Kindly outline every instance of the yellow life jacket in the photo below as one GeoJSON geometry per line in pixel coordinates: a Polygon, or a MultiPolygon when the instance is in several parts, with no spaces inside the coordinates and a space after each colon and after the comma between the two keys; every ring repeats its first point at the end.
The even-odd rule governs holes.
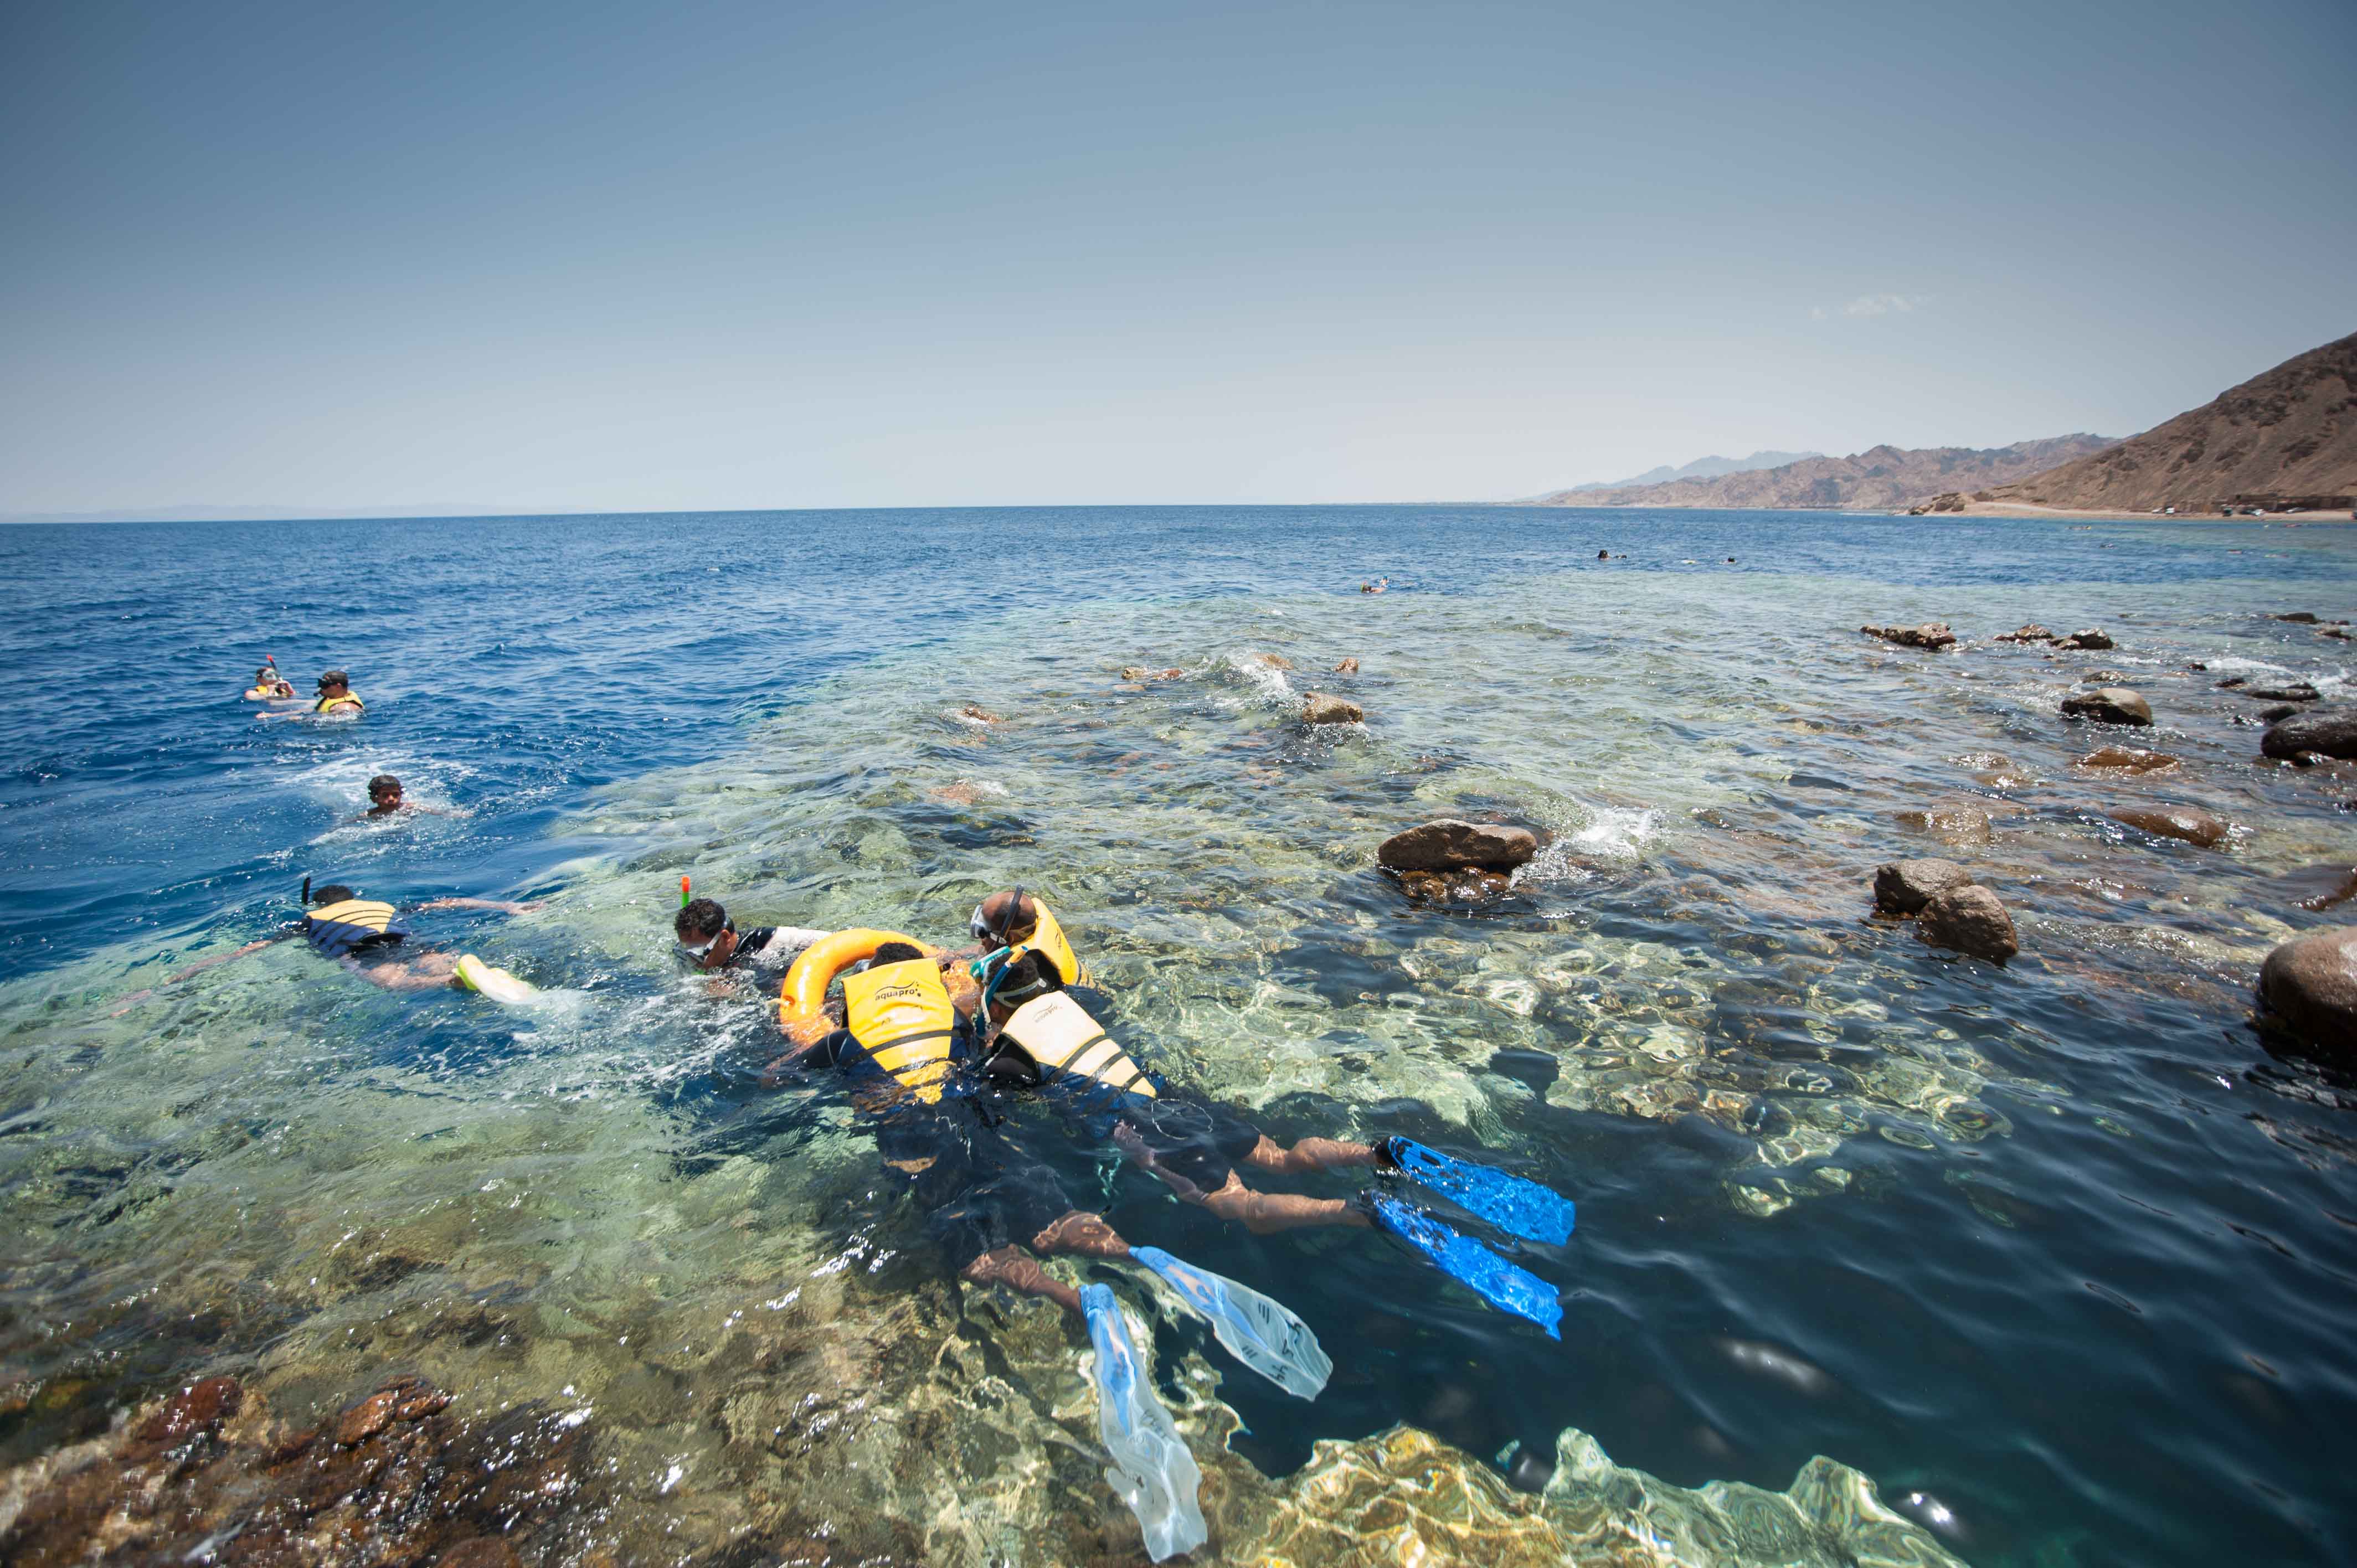
{"type": "Polygon", "coordinates": [[[1026,952],[1037,950],[1045,961],[1054,965],[1064,985],[1095,985],[1094,979],[1079,959],[1049,908],[1034,897],[1037,918],[1033,937],[1010,947],[1006,961],[1011,965],[1020,960],[1026,952]]]}
{"type": "Polygon", "coordinates": [[[323,695],[318,699],[313,711],[317,714],[325,714],[336,711],[347,703],[355,711],[364,712],[364,704],[359,697],[348,690],[343,695],[331,697],[323,695]]]}
{"type": "Polygon", "coordinates": [[[1028,1001],[1006,1019],[1000,1035],[1018,1047],[1047,1074],[1066,1074],[1093,1080],[1117,1091],[1157,1099],[1156,1088],[1144,1072],[1075,1000],[1064,992],[1052,992],[1028,1001]]]}
{"type": "Polygon", "coordinates": [[[892,962],[843,977],[843,990],[848,1031],[883,1069],[923,1102],[938,1102],[951,1067],[951,1052],[957,1015],[937,963],[922,958],[892,962]]]}
{"type": "Polygon", "coordinates": [[[246,700],[282,700],[294,694],[290,687],[283,693],[275,687],[267,687],[257,685],[247,690],[244,694],[246,700]]]}
{"type": "Polygon", "coordinates": [[[304,935],[324,956],[341,957],[352,951],[403,940],[407,933],[391,924],[397,910],[387,902],[352,897],[310,910],[304,917],[304,935]]]}

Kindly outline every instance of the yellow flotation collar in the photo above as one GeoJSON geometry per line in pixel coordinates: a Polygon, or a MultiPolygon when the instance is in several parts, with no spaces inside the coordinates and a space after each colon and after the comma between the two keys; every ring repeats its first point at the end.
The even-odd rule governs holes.
{"type": "Polygon", "coordinates": [[[824,1012],[825,993],[836,975],[851,965],[872,956],[878,947],[892,941],[906,942],[930,954],[935,950],[899,932],[856,927],[826,936],[806,948],[789,968],[781,983],[779,1007],[780,1026],[797,1045],[807,1045],[822,1037],[834,1027],[824,1012]]]}
{"type": "Polygon", "coordinates": [[[843,983],[847,1028],[876,1063],[922,1102],[939,1101],[951,1067],[951,1049],[958,1016],[936,961],[920,958],[893,962],[845,976],[843,983]]]}
{"type": "Polygon", "coordinates": [[[355,711],[364,712],[365,704],[358,696],[348,690],[343,695],[331,697],[322,695],[317,701],[313,711],[317,714],[326,714],[336,711],[348,704],[355,711]]]}
{"type": "Polygon", "coordinates": [[[352,897],[310,910],[304,916],[304,934],[322,954],[337,958],[358,949],[402,940],[405,934],[391,928],[396,910],[389,902],[352,897]]]}
{"type": "Polygon", "coordinates": [[[1081,961],[1050,909],[1034,896],[1033,906],[1038,915],[1032,937],[1009,947],[1007,961],[1010,965],[1019,961],[1026,952],[1036,951],[1055,966],[1064,985],[1095,985],[1094,978],[1081,961]]]}
{"type": "Polygon", "coordinates": [[[1061,1073],[1089,1079],[1116,1091],[1158,1099],[1155,1087],[1143,1071],[1078,1002],[1063,992],[1051,992],[1024,1004],[1011,1015],[1002,1027],[1001,1037],[1019,1047],[1045,1073],[1061,1073]]]}

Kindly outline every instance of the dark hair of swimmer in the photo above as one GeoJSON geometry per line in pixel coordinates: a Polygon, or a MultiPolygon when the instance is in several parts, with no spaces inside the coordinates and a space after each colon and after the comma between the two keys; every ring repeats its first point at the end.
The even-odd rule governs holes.
{"type": "Polygon", "coordinates": [[[367,792],[371,798],[387,793],[399,793],[402,789],[400,781],[396,777],[390,774],[380,774],[368,780],[367,792]]]}
{"type": "Polygon", "coordinates": [[[355,897],[354,889],[345,885],[328,885],[313,890],[312,902],[317,905],[325,905],[350,899],[355,897]]]}
{"type": "Polygon", "coordinates": [[[1050,989],[1042,970],[1042,961],[1037,952],[1028,952],[1014,963],[1006,967],[991,993],[994,1002],[1012,1006],[1032,999],[1050,989]]]}
{"type": "Polygon", "coordinates": [[[897,941],[888,941],[878,945],[870,961],[873,965],[880,965],[924,958],[922,950],[910,943],[897,941]]]}
{"type": "Polygon", "coordinates": [[[726,926],[728,918],[724,908],[716,900],[706,897],[699,897],[682,908],[675,916],[674,929],[678,938],[684,942],[700,943],[717,936],[726,926]]]}
{"type": "Polygon", "coordinates": [[[983,901],[976,912],[977,937],[989,936],[1006,944],[1028,939],[1036,929],[1038,915],[1037,900],[1018,887],[992,894],[983,901]]]}

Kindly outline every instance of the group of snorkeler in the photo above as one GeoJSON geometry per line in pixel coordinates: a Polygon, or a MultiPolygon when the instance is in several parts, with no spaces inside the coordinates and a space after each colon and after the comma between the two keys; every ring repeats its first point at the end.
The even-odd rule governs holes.
{"type": "Polygon", "coordinates": [[[1018,886],[992,893],[972,913],[966,947],[943,950],[895,932],[761,927],[740,932],[714,899],[685,901],[673,922],[682,954],[698,971],[781,976],[777,1008],[786,1047],[762,1075],[772,1085],[804,1066],[844,1071],[874,1131],[880,1155],[962,1278],[1049,1300],[1083,1320],[1094,1347],[1100,1435],[1117,1465],[1107,1478],[1137,1515],[1156,1561],[1194,1549],[1207,1538],[1195,1495],[1200,1474],[1139,1367],[1135,1340],[1106,1285],[1073,1286],[1046,1270],[1040,1259],[1059,1255],[1141,1265],[1163,1281],[1238,1360],[1298,1398],[1316,1398],[1331,1369],[1311,1329],[1282,1305],[1234,1281],[1123,1237],[1098,1213],[1073,1203],[1053,1170],[1026,1151],[991,1104],[1015,1095],[1045,1101],[1071,1133],[1158,1179],[1176,1197],[1261,1235],[1312,1225],[1385,1230],[1491,1304],[1559,1337],[1561,1301],[1555,1289],[1405,1195],[1416,1187],[1518,1244],[1562,1245],[1573,1230],[1574,1205],[1540,1185],[1393,1136],[1372,1144],[1315,1136],[1284,1144],[1231,1109],[1178,1088],[1140,1065],[1099,1021],[1111,1004],[1045,902],[1018,886]],[[1321,1197],[1254,1186],[1264,1178],[1363,1169],[1380,1179],[1351,1198],[1321,1197]]]}
{"type": "MultiPolygon", "coordinates": [[[[257,721],[307,716],[360,717],[365,711],[365,703],[351,690],[348,671],[331,668],[317,677],[315,698],[302,707],[267,709],[254,714],[257,721]]],[[[284,677],[274,664],[274,656],[266,655],[264,664],[256,670],[253,685],[242,693],[245,701],[286,703],[300,702],[294,685],[284,677]]]]}
{"type": "MultiPolygon", "coordinates": [[[[1138,1062],[1104,1026],[1113,1005],[1047,903],[1020,886],[992,892],[971,913],[965,944],[945,950],[890,929],[737,929],[717,901],[691,897],[684,878],[673,930],[684,962],[725,987],[739,977],[775,984],[782,1047],[761,1074],[770,1087],[808,1068],[840,1071],[888,1172],[962,1279],[1047,1300],[1080,1319],[1092,1340],[1100,1438],[1115,1464],[1105,1477],[1137,1517],[1156,1562],[1200,1548],[1209,1537],[1196,1497],[1201,1474],[1139,1361],[1135,1335],[1106,1284],[1071,1285],[1041,1262],[1058,1256],[1140,1266],[1160,1280],[1235,1359],[1295,1397],[1316,1399],[1332,1369],[1312,1330],[1286,1306],[1244,1284],[1120,1235],[1101,1214],[1073,1201],[1054,1169],[1024,1147],[1006,1110],[1008,1101],[1039,1101],[1070,1133],[1154,1177],[1178,1199],[1261,1235],[1325,1226],[1381,1229],[1493,1305],[1559,1338],[1560,1294],[1501,1252],[1564,1244],[1573,1229],[1574,1206],[1549,1188],[1395,1135],[1371,1143],[1313,1135],[1285,1144],[1232,1109],[1176,1086],[1138,1062]],[[1324,1197],[1267,1187],[1267,1179],[1353,1171],[1376,1178],[1352,1197],[1324,1197]]],[[[295,938],[358,977],[391,991],[460,988],[514,1004],[533,999],[531,985],[476,957],[415,940],[405,917],[447,908],[524,914],[541,904],[442,897],[402,909],[339,883],[315,888],[305,880],[302,915],[277,934],[179,971],[174,981],[295,938]]],[[[317,714],[361,710],[343,671],[322,675],[317,714]]],[[[405,810],[398,779],[371,779],[371,818],[405,810]]],[[[265,665],[250,697],[274,697],[274,666],[265,665]]]]}

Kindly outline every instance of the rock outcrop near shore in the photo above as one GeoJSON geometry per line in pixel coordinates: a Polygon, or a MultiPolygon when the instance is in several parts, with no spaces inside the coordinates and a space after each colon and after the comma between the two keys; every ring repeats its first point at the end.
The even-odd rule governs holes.
{"type": "Polygon", "coordinates": [[[1885,626],[1868,624],[1859,627],[1861,634],[1902,646],[1935,651],[1954,646],[1958,639],[1945,623],[1926,623],[1916,627],[1885,626]]]}
{"type": "Polygon", "coordinates": [[[1874,892],[1878,909],[1886,914],[1908,916],[1919,915],[1935,896],[1973,884],[1972,875],[1964,867],[1952,861],[1934,858],[1919,858],[1889,863],[1877,869],[1874,892]]]}
{"type": "Polygon", "coordinates": [[[1537,838],[1530,830],[1491,823],[1476,823],[1456,819],[1437,819],[1404,831],[1384,841],[1378,850],[1378,864],[1396,872],[1483,870],[1510,872],[1533,859],[1538,850],[1537,838]]]}
{"type": "Polygon", "coordinates": [[[2357,758],[2357,709],[2335,708],[2301,712],[2274,723],[2262,736],[2261,751],[2267,757],[2292,760],[2310,753],[2334,758],[2357,758]]]}
{"type": "Polygon", "coordinates": [[[1357,703],[1334,695],[1312,692],[1306,694],[1302,716],[1306,723],[1315,725],[1353,724],[1362,722],[1365,714],[1357,703]]]}
{"type": "Polygon", "coordinates": [[[2019,952],[2018,939],[2011,918],[1994,893],[1979,886],[1964,886],[1944,890],[1931,898],[1917,919],[1917,934],[1922,941],[2001,964],[2019,952]]]}
{"type": "Polygon", "coordinates": [[[2153,719],[2149,703],[2141,694],[2124,687],[2104,687],[2089,693],[2076,694],[2064,699],[2060,707],[2064,717],[2130,726],[2151,726],[2153,719]]]}
{"type": "Polygon", "coordinates": [[[2357,1051],[2357,927],[2339,927],[2313,932],[2276,947],[2264,962],[2257,985],[2265,1023],[2284,1030],[2311,1047],[2342,1057],[2357,1051]]]}

